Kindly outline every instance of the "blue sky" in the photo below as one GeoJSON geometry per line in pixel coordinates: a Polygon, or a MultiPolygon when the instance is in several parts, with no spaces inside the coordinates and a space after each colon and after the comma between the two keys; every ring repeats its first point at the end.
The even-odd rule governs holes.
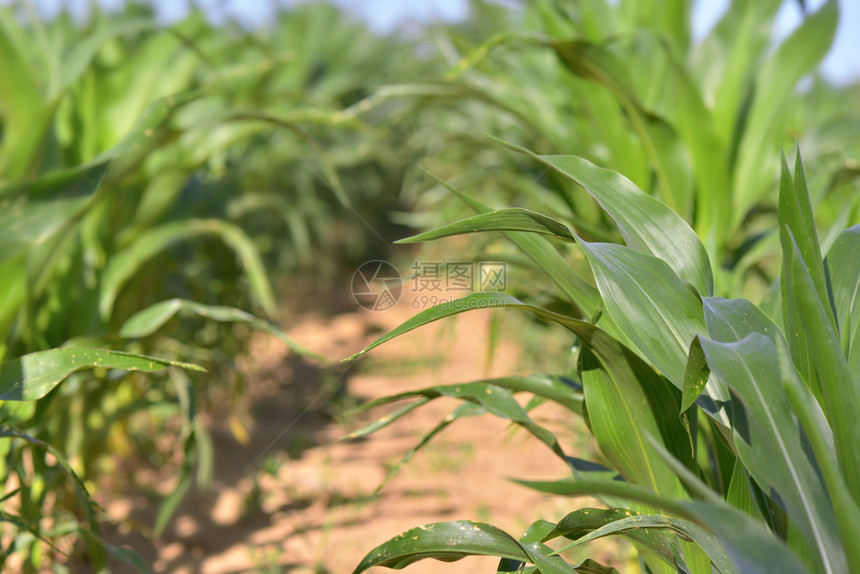
{"type": "MultiPolygon", "coordinates": [[[[389,32],[409,23],[430,20],[458,20],[468,16],[467,0],[334,0],[334,2],[368,22],[371,28],[380,32],[389,32]]],[[[840,0],[841,18],[834,45],[822,65],[822,74],[831,82],[842,85],[860,79],[860,0],[840,0]]],[[[267,22],[276,4],[294,4],[302,0],[196,0],[198,4],[207,7],[215,21],[226,16],[234,16],[253,26],[267,22]]],[[[729,4],[729,0],[695,0],[694,17],[694,35],[699,38],[713,25],[729,4]]],[[[779,38],[784,37],[799,23],[801,16],[797,1],[789,0],[784,3],[777,19],[776,31],[779,38]]],[[[190,2],[186,0],[153,0],[162,20],[169,21],[181,17],[188,9],[190,2]]],[[[64,5],[80,7],[87,4],[87,0],[37,0],[49,13],[64,5]]],[[[109,7],[122,5],[123,0],[98,0],[101,4],[109,7]]],[[[825,0],[807,0],[808,9],[817,9],[825,0]]],[[[0,0],[1,4],[10,0],[0,0]]]]}

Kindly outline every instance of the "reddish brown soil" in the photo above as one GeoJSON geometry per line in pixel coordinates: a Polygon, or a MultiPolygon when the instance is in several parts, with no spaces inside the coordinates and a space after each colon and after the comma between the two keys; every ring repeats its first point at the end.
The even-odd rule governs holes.
{"type": "MultiPolygon", "coordinates": [[[[558,520],[569,510],[584,505],[586,501],[545,496],[512,483],[508,478],[555,479],[565,476],[565,466],[535,438],[490,415],[456,421],[413,458],[376,496],[371,496],[388,471],[429,430],[456,407],[456,401],[436,400],[362,441],[336,442],[350,431],[392,410],[384,407],[364,416],[342,416],[346,406],[334,407],[320,399],[320,371],[304,361],[295,361],[274,338],[257,337],[245,366],[249,373],[251,403],[247,415],[238,419],[248,431],[246,445],[239,442],[243,430],[222,420],[209,421],[215,447],[214,487],[207,491],[191,490],[159,543],[153,545],[138,537],[127,537],[156,572],[221,574],[247,572],[349,573],[373,547],[412,527],[435,521],[470,519],[493,523],[517,537],[536,519],[558,520]]],[[[463,382],[487,376],[517,375],[519,348],[504,340],[494,353],[490,372],[484,372],[488,354],[487,333],[488,311],[476,311],[412,332],[376,349],[340,377],[347,394],[338,401],[347,404],[352,397],[361,402],[394,393],[436,384],[463,382]]],[[[304,345],[331,358],[343,358],[415,313],[403,300],[397,307],[385,312],[353,312],[327,317],[307,313],[285,328],[304,345]]],[[[534,417],[557,433],[573,455],[588,447],[577,416],[546,404],[534,412],[534,417]]],[[[448,565],[429,559],[406,568],[407,574],[438,573],[495,572],[496,558],[468,558],[448,565]]],[[[111,517],[146,522],[153,518],[155,505],[151,499],[139,497],[118,500],[106,505],[111,517]]],[[[617,545],[589,546],[590,556],[623,567],[630,559],[620,557],[617,545]]]]}

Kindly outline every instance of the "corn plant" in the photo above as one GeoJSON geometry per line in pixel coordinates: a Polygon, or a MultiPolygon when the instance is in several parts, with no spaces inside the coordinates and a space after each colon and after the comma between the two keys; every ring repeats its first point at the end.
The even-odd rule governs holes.
{"type": "Polygon", "coordinates": [[[612,569],[589,560],[576,565],[564,561],[563,549],[609,535],[628,537],[639,550],[642,566],[650,571],[723,572],[846,572],[860,567],[860,556],[853,541],[860,535],[857,430],[852,421],[860,404],[860,351],[856,339],[859,324],[855,313],[860,275],[860,225],[841,231],[823,258],[799,150],[793,175],[783,157],[779,197],[779,235],[783,258],[779,289],[760,307],[745,299],[716,298],[709,254],[691,227],[665,203],[644,193],[629,179],[574,156],[540,156],[521,150],[586,191],[617,224],[625,244],[590,242],[562,222],[542,214],[518,208],[488,211],[408,239],[422,241],[465,233],[503,231],[569,297],[578,313],[562,314],[497,293],[479,293],[423,312],[370,345],[363,353],[414,328],[485,304],[523,310],[571,330],[578,350],[577,372],[491,380],[425,389],[376,402],[415,399],[411,404],[354,435],[367,434],[439,396],[455,396],[464,402],[446,422],[488,412],[507,419],[533,433],[569,465],[570,476],[555,482],[520,482],[545,493],[600,497],[607,509],[578,508],[557,522],[537,520],[519,539],[488,524],[463,521],[426,525],[404,533],[368,553],[355,572],[379,565],[399,568],[426,557],[450,561],[474,554],[501,556],[498,572],[608,572],[612,569]],[[564,453],[551,433],[532,421],[513,393],[525,393],[557,403],[584,417],[603,458],[588,465],[564,453]],[[586,256],[596,287],[560,261],[548,238],[576,244],[586,256]],[[548,542],[568,539],[560,549],[548,542]]]}
{"type": "MultiPolygon", "coordinates": [[[[314,66],[336,63],[324,44],[307,51],[321,26],[331,27],[337,14],[329,7],[303,9],[299,14],[281,14],[278,25],[292,33],[257,42],[245,31],[213,29],[198,12],[169,30],[158,29],[150,13],[138,6],[110,19],[98,13],[80,28],[65,13],[52,22],[16,18],[19,6],[0,8],[0,471],[5,487],[0,565],[17,554],[31,572],[76,559],[100,567],[107,552],[124,554],[101,539],[98,524],[105,517],[87,491],[104,475],[114,473],[117,455],[145,454],[150,465],[175,468],[178,488],[164,502],[153,531],[160,533],[195,478],[205,487],[211,472],[212,448],[197,413],[206,406],[210,388],[169,365],[219,371],[209,376],[221,379],[243,343],[231,326],[241,324],[273,334],[294,350],[314,358],[267,321],[234,307],[246,307],[271,318],[277,309],[258,238],[271,230],[253,226],[256,196],[248,187],[295,179],[302,217],[288,195],[274,203],[289,226],[296,221],[303,226],[315,219],[327,223],[330,211],[364,178],[389,178],[387,168],[375,165],[373,155],[333,159],[307,152],[318,148],[315,126],[341,124],[358,133],[370,127],[334,115],[360,88],[361,70],[335,70],[337,78],[314,66]],[[183,447],[178,467],[174,455],[155,444],[173,419],[176,441],[183,447]],[[336,171],[343,162],[355,172],[349,188],[339,184],[336,171]],[[278,129],[296,136],[279,152],[278,129]],[[162,379],[133,371],[162,371],[162,379]]],[[[343,42],[368,32],[341,20],[343,42]]],[[[293,225],[293,238],[308,234],[293,225]]]]}

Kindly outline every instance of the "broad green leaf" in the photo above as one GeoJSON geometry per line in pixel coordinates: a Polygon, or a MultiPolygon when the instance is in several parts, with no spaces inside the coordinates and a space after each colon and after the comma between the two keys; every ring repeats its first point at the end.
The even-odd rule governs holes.
{"type": "Polygon", "coordinates": [[[836,30],[839,14],[837,0],[828,0],[818,11],[810,16],[781,44],[756,73],[755,88],[743,135],[739,147],[733,185],[735,192],[734,223],[740,223],[749,209],[767,189],[772,177],[771,167],[777,166],[772,161],[775,151],[772,142],[777,141],[778,131],[784,127],[783,111],[787,100],[800,80],[815,69],[830,48],[836,30]]]}
{"type": "Polygon", "coordinates": [[[616,481],[603,482],[575,481],[540,482],[526,481],[516,481],[541,492],[571,496],[586,496],[607,495],[637,501],[665,511],[670,515],[685,519],[700,525],[713,533],[722,544],[738,571],[746,573],[787,573],[806,574],[810,572],[790,549],[757,521],[717,499],[708,502],[690,501],[679,502],[658,495],[646,488],[628,483],[616,481]]]}
{"type": "Polygon", "coordinates": [[[265,268],[254,244],[241,229],[227,222],[211,219],[191,219],[164,224],[141,233],[132,243],[114,255],[105,269],[102,284],[102,291],[99,307],[102,317],[109,318],[112,312],[114,303],[123,285],[139,270],[142,265],[159,254],[175,242],[208,235],[213,235],[222,239],[236,254],[245,267],[252,293],[265,312],[270,315],[274,314],[276,306],[265,268]]]}
{"type": "Polygon", "coordinates": [[[124,323],[119,332],[121,336],[129,338],[139,338],[148,336],[159,330],[169,319],[178,314],[194,314],[207,319],[222,322],[238,322],[247,324],[278,339],[298,354],[327,363],[328,359],[304,348],[272,323],[259,318],[245,311],[232,307],[208,305],[182,299],[172,299],[154,304],[135,314],[124,323]]]}
{"type": "Polygon", "coordinates": [[[850,372],[856,385],[860,383],[860,224],[841,232],[831,247],[826,258],[826,266],[829,276],[842,350],[847,359],[850,372]]]}
{"type": "Polygon", "coordinates": [[[777,351],[777,342],[764,335],[754,333],[735,343],[721,343],[701,338],[701,343],[711,369],[727,386],[731,387],[744,408],[733,408],[733,418],[738,455],[757,482],[772,489],[772,496],[784,504],[788,513],[804,533],[806,543],[815,550],[819,560],[817,567],[829,572],[846,572],[846,557],[834,527],[835,515],[814,467],[809,462],[797,431],[798,424],[783,386],[780,364],[780,356],[777,351]]]}
{"type": "Polygon", "coordinates": [[[62,348],[31,353],[0,364],[0,400],[26,401],[39,399],[45,396],[64,379],[77,370],[99,367],[150,372],[159,371],[171,366],[200,371],[205,371],[201,367],[191,364],[110,350],[91,348],[62,348]]]}
{"type": "MultiPolygon", "coordinates": [[[[580,244],[587,255],[607,311],[614,321],[641,353],[655,365],[677,388],[682,389],[689,345],[695,336],[706,331],[701,301],[685,285],[664,261],[621,245],[590,243],[580,240],[580,244]]],[[[711,388],[715,401],[724,398],[717,388],[711,388]]]]}
{"type": "Polygon", "coordinates": [[[748,300],[744,299],[725,299],[718,297],[705,297],[703,301],[707,330],[709,338],[718,342],[728,343],[737,342],[752,333],[760,333],[774,340],[783,339],[782,334],[776,324],[762,311],[748,300]]]}
{"type": "MultiPolygon", "coordinates": [[[[643,389],[638,376],[617,376],[618,367],[614,366],[616,377],[612,376],[598,363],[589,349],[582,349],[581,354],[581,375],[590,429],[603,455],[618,472],[628,481],[647,486],[656,492],[676,499],[687,497],[684,489],[672,470],[664,464],[647,440],[647,434],[662,436],[648,394],[655,394],[660,385],[667,384],[656,377],[651,378],[652,389],[643,389]]],[[[683,442],[684,430],[676,421],[676,434],[682,439],[677,442],[688,447],[686,460],[692,460],[688,442],[683,442]]],[[[674,402],[670,394],[664,402],[666,408],[674,402]]],[[[669,420],[678,421],[678,413],[676,408],[673,416],[665,417],[669,420]]]]}
{"type": "MultiPolygon", "coordinates": [[[[784,298],[790,302],[789,312],[796,318],[791,328],[804,331],[803,347],[799,350],[808,353],[808,364],[801,363],[808,371],[798,370],[819,400],[833,431],[837,455],[842,473],[856,501],[860,501],[860,427],[856,423],[856,417],[860,409],[860,389],[855,383],[856,377],[851,373],[837,335],[825,306],[829,309],[829,300],[821,301],[810,273],[791,232],[786,230],[790,244],[784,253],[786,274],[784,298]]],[[[791,347],[792,358],[796,366],[799,360],[794,355],[796,347],[791,347]]]]}
{"type": "Polygon", "coordinates": [[[781,364],[784,387],[799,422],[803,429],[829,497],[833,502],[833,507],[850,571],[857,571],[860,567],[860,547],[854,543],[860,533],[860,509],[841,473],[833,434],[823,411],[813,395],[793,370],[789,358],[782,357],[781,364]]]}
{"type": "Polygon", "coordinates": [[[594,198],[616,223],[628,247],[645,254],[664,259],[678,276],[694,285],[702,297],[713,293],[713,276],[708,256],[700,240],[686,222],[666,205],[641,191],[628,179],[616,172],[598,167],[584,159],[573,156],[548,156],[538,155],[524,148],[498,140],[504,145],[538,161],[579,185],[594,198]]]}
{"type": "MultiPolygon", "coordinates": [[[[702,95],[685,68],[675,55],[670,54],[670,80],[672,84],[664,107],[674,120],[673,124],[688,149],[695,168],[696,194],[695,227],[698,235],[709,248],[709,253],[717,253],[727,239],[726,233],[731,219],[731,193],[728,158],[713,124],[713,116],[704,101],[702,95]]],[[[702,295],[711,294],[702,291],[702,295]]]]}
{"type": "Polygon", "coordinates": [[[370,551],[352,573],[359,574],[374,566],[385,566],[396,569],[400,569],[419,560],[430,558],[450,562],[472,555],[496,556],[537,565],[543,574],[572,574],[576,571],[559,557],[553,555],[552,549],[540,543],[523,544],[492,525],[468,521],[456,521],[430,524],[409,530],[370,551]]]}

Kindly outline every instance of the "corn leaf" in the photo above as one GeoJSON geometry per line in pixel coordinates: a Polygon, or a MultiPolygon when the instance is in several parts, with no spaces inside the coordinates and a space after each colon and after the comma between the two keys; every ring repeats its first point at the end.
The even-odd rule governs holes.
{"type": "Polygon", "coordinates": [[[772,180],[771,167],[776,167],[772,142],[777,140],[778,132],[784,124],[783,109],[794,88],[803,77],[812,72],[821,61],[831,46],[835,34],[839,13],[837,0],[828,0],[818,11],[810,16],[781,44],[756,73],[757,80],[743,136],[738,150],[737,163],[733,183],[736,201],[734,212],[734,223],[739,223],[753,204],[760,199],[772,180]]]}
{"type": "Polygon", "coordinates": [[[839,330],[842,350],[848,362],[850,372],[856,387],[860,382],[860,225],[856,225],[844,231],[838,236],[829,251],[826,260],[826,267],[830,280],[837,323],[839,330]]]}
{"type": "Polygon", "coordinates": [[[274,324],[259,318],[245,311],[233,307],[208,305],[182,299],[172,299],[154,304],[130,317],[122,326],[119,333],[122,337],[133,338],[139,338],[151,335],[160,329],[169,319],[178,314],[185,315],[192,314],[208,319],[221,322],[237,322],[247,324],[278,339],[299,355],[315,359],[325,363],[329,360],[305,348],[288,336],[274,324]]]}
{"type": "Polygon", "coordinates": [[[31,353],[0,364],[0,400],[28,401],[41,399],[52,390],[64,379],[74,372],[79,370],[99,367],[150,372],[159,371],[171,366],[175,366],[196,371],[205,371],[201,367],[186,363],[165,360],[141,355],[95,348],[61,348],[31,353]]]}
{"type": "Polygon", "coordinates": [[[102,317],[107,318],[111,315],[114,303],[123,285],[139,270],[142,265],[162,252],[175,242],[208,235],[213,235],[222,239],[236,254],[244,266],[251,290],[258,302],[266,313],[273,316],[276,306],[265,268],[254,244],[241,229],[229,223],[219,220],[193,219],[162,224],[141,234],[129,245],[114,255],[105,268],[99,309],[102,317]]]}
{"type": "MultiPolygon", "coordinates": [[[[590,284],[573,271],[564,259],[546,239],[529,233],[503,232],[504,236],[518,247],[535,262],[535,264],[549,276],[569,299],[581,312],[580,318],[593,318],[600,304],[599,292],[590,284]]],[[[479,213],[488,213],[493,209],[458,191],[439,178],[433,178],[454,194],[475,211],[479,213]]]]}
{"type": "Polygon", "coordinates": [[[535,564],[543,574],[571,574],[577,571],[558,556],[553,556],[554,550],[540,543],[523,544],[501,530],[489,524],[467,521],[455,521],[429,524],[409,530],[370,551],[352,573],[359,574],[374,566],[385,566],[399,570],[419,560],[430,558],[450,562],[472,555],[498,556],[503,558],[535,564]]]}
{"type": "Polygon", "coordinates": [[[637,501],[656,508],[660,508],[672,515],[694,522],[709,530],[719,539],[737,570],[746,573],[762,573],[785,572],[795,574],[806,574],[810,572],[796,556],[779,540],[759,523],[740,511],[716,499],[707,502],[691,501],[676,501],[657,495],[649,489],[633,484],[615,481],[604,482],[588,481],[562,481],[550,482],[516,481],[541,492],[571,496],[584,496],[607,495],[637,501]]]}
{"type": "Polygon", "coordinates": [[[777,350],[777,342],[761,334],[753,333],[736,342],[726,344],[702,338],[701,343],[711,369],[720,379],[734,391],[742,405],[734,405],[733,418],[738,455],[758,483],[771,489],[771,496],[784,504],[788,513],[804,533],[804,542],[814,549],[818,559],[817,568],[829,572],[845,572],[847,567],[846,557],[835,528],[835,515],[814,467],[810,464],[800,440],[789,400],[783,388],[782,374],[789,365],[781,365],[781,356],[777,350]]]}
{"type": "Polygon", "coordinates": [[[601,168],[584,159],[573,156],[541,156],[521,147],[498,140],[504,145],[538,161],[579,185],[594,198],[616,223],[628,247],[665,260],[678,276],[694,285],[702,297],[713,293],[713,275],[707,253],[697,235],[680,216],[658,200],[644,193],[625,177],[613,171],[601,168]]]}

